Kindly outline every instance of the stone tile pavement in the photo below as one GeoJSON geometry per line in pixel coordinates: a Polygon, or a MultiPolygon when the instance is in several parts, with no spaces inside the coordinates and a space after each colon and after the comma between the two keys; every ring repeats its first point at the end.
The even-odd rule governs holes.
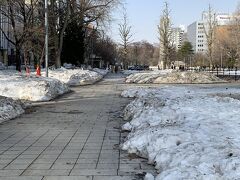
{"type": "Polygon", "coordinates": [[[154,172],[153,167],[146,164],[146,160],[142,159],[129,159],[127,153],[119,150],[119,142],[127,135],[120,132],[119,126],[123,123],[120,116],[121,111],[126,104],[128,100],[119,97],[120,90],[127,85],[121,84],[121,76],[117,75],[109,75],[101,82],[95,85],[73,88],[73,92],[57,99],[55,101],[44,103],[36,103],[27,113],[16,119],[0,124],[0,180],[135,180],[142,179],[141,175],[145,172],[154,172]]]}

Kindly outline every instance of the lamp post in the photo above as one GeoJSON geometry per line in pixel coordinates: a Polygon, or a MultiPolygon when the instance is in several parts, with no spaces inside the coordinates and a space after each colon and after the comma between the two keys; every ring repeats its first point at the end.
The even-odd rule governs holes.
{"type": "Polygon", "coordinates": [[[46,73],[46,77],[48,77],[48,0],[45,0],[45,63],[46,73]]]}

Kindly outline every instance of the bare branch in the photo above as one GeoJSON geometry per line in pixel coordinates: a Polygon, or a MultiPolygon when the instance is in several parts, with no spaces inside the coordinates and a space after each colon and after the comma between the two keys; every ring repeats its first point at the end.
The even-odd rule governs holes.
{"type": "Polygon", "coordinates": [[[164,7],[161,18],[160,19],[160,25],[158,26],[159,36],[160,45],[159,56],[160,63],[162,67],[161,68],[165,69],[168,63],[169,65],[170,63],[171,52],[173,48],[170,37],[171,37],[171,23],[170,12],[169,7],[167,2],[165,2],[164,5],[164,7]]]}

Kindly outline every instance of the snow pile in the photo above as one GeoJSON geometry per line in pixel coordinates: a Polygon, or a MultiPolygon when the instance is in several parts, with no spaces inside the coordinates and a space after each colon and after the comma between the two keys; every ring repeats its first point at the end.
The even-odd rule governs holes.
{"type": "Polygon", "coordinates": [[[142,73],[136,70],[124,70],[121,72],[125,75],[130,75],[136,73],[142,73]]]}
{"type": "Polygon", "coordinates": [[[93,71],[98,73],[104,76],[107,75],[107,74],[109,71],[105,69],[94,68],[93,71]]]}
{"type": "Polygon", "coordinates": [[[147,173],[144,178],[144,180],[154,180],[154,176],[152,174],[148,173],[147,173]]]}
{"type": "Polygon", "coordinates": [[[2,70],[6,69],[5,65],[1,62],[0,63],[0,70],[2,70]]]}
{"type": "Polygon", "coordinates": [[[58,80],[50,78],[32,76],[28,77],[24,75],[16,73],[15,71],[0,71],[0,95],[3,96],[10,97],[15,99],[19,99],[31,101],[48,101],[52,99],[69,91],[69,89],[66,84],[63,83],[58,80]]]}
{"type": "Polygon", "coordinates": [[[71,69],[75,68],[75,65],[74,65],[70,63],[68,64],[69,63],[65,63],[64,62],[63,67],[67,69],[71,69]]]}
{"type": "MultiPolygon", "coordinates": [[[[240,135],[240,125],[239,121],[240,117],[239,111],[240,105],[240,100],[231,97],[239,98],[240,92],[240,88],[213,88],[181,87],[164,87],[156,89],[137,90],[125,91],[122,95],[131,97],[135,94],[136,99],[125,108],[125,119],[132,120],[123,126],[123,129],[131,131],[122,147],[123,150],[128,150],[129,153],[135,153],[141,156],[149,159],[149,163],[153,163],[160,173],[154,180],[193,179],[240,179],[240,135]]],[[[150,174],[144,179],[152,179],[150,174]]]]}
{"type": "MultiPolygon", "coordinates": [[[[83,85],[87,85],[92,84],[98,81],[103,78],[103,75],[100,74],[96,72],[88,70],[76,69],[66,69],[62,67],[62,68],[54,70],[49,70],[49,77],[56,79],[65,83],[71,86],[83,85]]],[[[43,71],[43,75],[45,74],[43,71]]]]}
{"type": "Polygon", "coordinates": [[[126,82],[129,83],[137,83],[141,84],[146,83],[153,83],[157,84],[164,83],[181,83],[179,84],[188,83],[202,83],[225,82],[216,76],[212,74],[204,72],[192,72],[188,71],[184,72],[178,71],[168,70],[164,70],[162,71],[154,71],[146,73],[136,73],[131,75],[127,77],[126,82]]]}
{"type": "Polygon", "coordinates": [[[0,96],[0,123],[1,123],[8,120],[12,119],[22,114],[23,112],[24,114],[24,106],[20,101],[16,101],[10,98],[8,98],[0,96]]]}

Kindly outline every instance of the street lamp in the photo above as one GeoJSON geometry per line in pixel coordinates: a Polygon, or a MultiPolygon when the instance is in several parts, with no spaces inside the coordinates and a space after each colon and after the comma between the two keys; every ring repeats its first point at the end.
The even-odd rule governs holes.
{"type": "Polygon", "coordinates": [[[46,73],[46,77],[48,77],[48,0],[45,0],[45,63],[46,73]]]}

